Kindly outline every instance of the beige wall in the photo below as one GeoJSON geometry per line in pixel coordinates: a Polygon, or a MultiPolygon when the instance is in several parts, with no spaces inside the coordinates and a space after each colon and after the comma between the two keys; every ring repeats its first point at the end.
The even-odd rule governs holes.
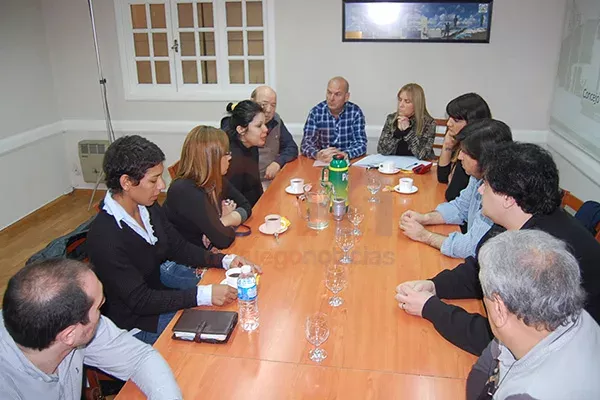
{"type": "Polygon", "coordinates": [[[60,126],[60,119],[54,91],[54,82],[48,50],[40,0],[0,0],[0,172],[0,185],[2,193],[0,197],[0,229],[12,223],[71,189],[69,174],[60,126]],[[41,137],[45,139],[30,142],[41,137]]]}
{"type": "MultiPolygon", "coordinates": [[[[386,114],[394,109],[395,95],[399,87],[414,80],[425,87],[431,113],[442,117],[447,101],[466,91],[477,91],[488,100],[495,115],[519,130],[547,130],[548,112],[558,57],[565,0],[502,0],[494,3],[491,44],[350,43],[341,43],[341,2],[317,0],[275,0],[276,71],[280,113],[287,123],[303,123],[311,106],[323,99],[326,82],[332,75],[341,74],[350,79],[352,99],[364,108],[368,124],[381,125],[386,114]]],[[[86,2],[75,0],[43,0],[45,19],[61,114],[64,119],[102,119],[91,33],[86,2]]],[[[116,120],[218,120],[224,112],[224,102],[160,102],[124,101],[113,1],[96,1],[97,24],[103,64],[108,81],[110,105],[116,120]]]]}
{"type": "Polygon", "coordinates": [[[56,105],[53,76],[46,43],[46,38],[40,0],[1,0],[0,5],[0,122],[0,139],[60,120],[56,105]]]}

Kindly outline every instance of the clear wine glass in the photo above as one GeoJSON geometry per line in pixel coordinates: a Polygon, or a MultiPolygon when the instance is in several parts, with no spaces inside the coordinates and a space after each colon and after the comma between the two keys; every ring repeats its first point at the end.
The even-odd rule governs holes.
{"type": "Polygon", "coordinates": [[[309,342],[316,347],[309,352],[309,358],[313,361],[319,363],[323,361],[327,356],[327,351],[318,347],[328,339],[329,335],[328,319],[326,314],[318,312],[307,317],[306,322],[306,337],[309,342]]]}
{"type": "Polygon", "coordinates": [[[332,264],[327,267],[326,274],[326,286],[334,295],[329,299],[328,303],[333,307],[337,307],[343,304],[343,299],[337,294],[347,287],[347,268],[342,264],[332,264]]]}
{"type": "Polygon", "coordinates": [[[377,174],[374,169],[367,170],[367,188],[371,194],[371,196],[368,201],[375,203],[380,201],[375,196],[381,187],[381,182],[377,174]]]}
{"type": "Polygon", "coordinates": [[[361,231],[359,230],[359,226],[362,221],[364,220],[365,214],[362,212],[356,207],[349,207],[348,209],[347,216],[348,220],[354,225],[354,229],[353,233],[357,236],[361,235],[361,231]]]}
{"type": "Polygon", "coordinates": [[[353,262],[348,253],[354,245],[356,240],[353,229],[344,227],[339,227],[336,231],[336,242],[338,246],[344,253],[344,257],[339,261],[344,264],[348,264],[353,262]]]}

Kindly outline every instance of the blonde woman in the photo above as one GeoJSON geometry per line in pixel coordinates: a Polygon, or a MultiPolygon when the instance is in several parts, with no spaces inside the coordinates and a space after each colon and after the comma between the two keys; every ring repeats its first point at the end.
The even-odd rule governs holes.
{"type": "Polygon", "coordinates": [[[178,172],[168,191],[166,200],[163,206],[170,221],[184,238],[188,241],[202,247],[222,249],[229,247],[235,239],[235,227],[243,223],[251,214],[251,206],[244,196],[227,180],[223,177],[228,171],[231,155],[229,151],[229,139],[224,131],[210,126],[197,126],[187,135],[182,149],[178,172]]]}
{"type": "Polygon", "coordinates": [[[421,86],[415,83],[409,83],[401,88],[398,93],[398,106],[397,111],[387,116],[378,144],[378,153],[385,155],[405,155],[414,156],[420,159],[425,160],[434,158],[433,146],[436,128],[435,122],[427,110],[424,92],[421,86]]]}

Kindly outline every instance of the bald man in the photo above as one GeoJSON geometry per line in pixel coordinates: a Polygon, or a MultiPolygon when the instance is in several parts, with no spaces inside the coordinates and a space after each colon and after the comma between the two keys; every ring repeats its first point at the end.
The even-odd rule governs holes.
{"type": "Polygon", "coordinates": [[[301,145],[302,155],[327,163],[337,154],[342,154],[352,159],[364,155],[367,148],[367,139],[365,129],[365,120],[363,112],[358,105],[348,101],[350,96],[348,81],[342,77],[338,76],[331,79],[328,83],[326,94],[326,100],[318,104],[311,109],[304,127],[304,134],[301,145]]]}
{"type": "Polygon", "coordinates": [[[251,93],[251,99],[261,105],[264,111],[266,119],[265,123],[268,129],[267,139],[265,145],[259,149],[259,169],[263,186],[267,186],[285,164],[298,158],[298,147],[289,131],[280,117],[276,112],[277,100],[277,95],[275,91],[268,86],[259,86],[251,93]]]}

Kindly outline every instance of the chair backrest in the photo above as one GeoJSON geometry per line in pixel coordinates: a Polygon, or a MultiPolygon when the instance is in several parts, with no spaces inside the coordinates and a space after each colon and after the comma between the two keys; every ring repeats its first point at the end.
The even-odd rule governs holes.
{"type": "Polygon", "coordinates": [[[441,119],[435,118],[436,128],[436,133],[433,148],[437,158],[439,156],[442,150],[444,137],[446,133],[447,125],[447,119],[441,119]]]}
{"type": "MultiPolygon", "coordinates": [[[[566,190],[563,190],[563,196],[561,204],[563,208],[569,207],[575,214],[581,208],[584,202],[566,190]]],[[[595,239],[600,243],[600,223],[599,221],[595,228],[595,239]]]]}
{"type": "Polygon", "coordinates": [[[583,204],[583,201],[578,198],[568,191],[567,190],[563,190],[563,196],[562,200],[561,205],[564,209],[566,207],[570,208],[575,214],[583,204]]]}
{"type": "Polygon", "coordinates": [[[172,165],[168,167],[168,171],[171,178],[173,180],[177,174],[179,166],[179,159],[177,162],[172,165]]]}

